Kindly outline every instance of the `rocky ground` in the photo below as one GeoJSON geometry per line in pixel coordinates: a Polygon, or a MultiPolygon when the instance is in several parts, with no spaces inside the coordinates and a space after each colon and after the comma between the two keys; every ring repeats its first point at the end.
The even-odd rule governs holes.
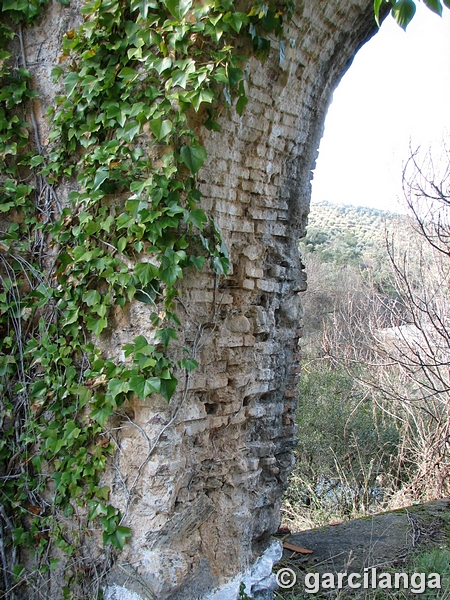
{"type": "Polygon", "coordinates": [[[365,518],[283,536],[286,543],[299,547],[297,551],[285,548],[282,562],[275,567],[274,572],[284,569],[291,569],[284,572],[282,584],[290,585],[294,572],[297,580],[294,586],[278,590],[276,597],[281,599],[298,600],[311,597],[320,598],[364,598],[368,599],[403,598],[429,598],[450,599],[449,561],[450,557],[450,499],[443,499],[365,518]],[[381,573],[389,573],[382,578],[386,587],[391,577],[391,588],[395,586],[395,573],[407,573],[409,585],[404,589],[405,578],[399,580],[398,589],[380,588],[381,573]],[[441,589],[430,587],[437,581],[429,578],[432,572],[438,572],[441,577],[441,589]],[[413,573],[425,573],[425,590],[421,591],[421,580],[419,576],[413,579],[413,573]],[[338,573],[360,573],[349,582],[348,576],[341,576],[340,584],[338,573]],[[373,580],[377,584],[372,587],[373,580]]]}

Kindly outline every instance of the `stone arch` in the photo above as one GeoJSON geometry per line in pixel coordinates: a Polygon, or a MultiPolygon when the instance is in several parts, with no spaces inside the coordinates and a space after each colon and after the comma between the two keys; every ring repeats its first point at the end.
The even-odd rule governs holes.
{"type": "MultiPolygon", "coordinates": [[[[212,214],[226,241],[232,266],[230,274],[222,280],[206,270],[185,279],[180,314],[182,321],[179,344],[193,347],[200,366],[180,388],[170,405],[156,399],[151,403],[136,402],[131,409],[136,426],[122,430],[116,467],[107,474],[113,493],[113,503],[125,510],[133,535],[107,579],[105,594],[109,600],[154,597],[160,599],[235,598],[243,573],[266,550],[279,524],[280,502],[292,464],[291,450],[296,446],[295,407],[296,403],[297,347],[301,307],[298,293],[306,288],[306,278],[297,248],[297,239],[304,233],[309,209],[311,170],[314,164],[331,95],[358,48],[376,32],[372,0],[318,0],[314,2],[297,1],[288,33],[293,42],[280,66],[278,53],[274,50],[263,65],[252,59],[249,65],[249,102],[243,117],[228,113],[221,116],[222,133],[203,132],[203,141],[209,157],[199,174],[204,208],[212,214]],[[119,478],[133,488],[132,496],[126,494],[119,478]],[[158,443],[156,451],[147,452],[155,439],[158,443]],[[214,595],[214,590],[223,588],[225,596],[214,595]]],[[[127,314],[120,315],[105,347],[122,345],[145,330],[148,318],[144,310],[133,305],[127,314]]],[[[57,35],[68,29],[67,18],[59,16],[57,35]]],[[[56,577],[49,590],[56,599],[61,596],[56,577]]],[[[51,61],[60,48],[47,48],[51,61]]],[[[51,92],[44,92],[45,102],[52,103],[51,92]]],[[[75,10],[71,18],[76,22],[80,16],[75,10]]]]}

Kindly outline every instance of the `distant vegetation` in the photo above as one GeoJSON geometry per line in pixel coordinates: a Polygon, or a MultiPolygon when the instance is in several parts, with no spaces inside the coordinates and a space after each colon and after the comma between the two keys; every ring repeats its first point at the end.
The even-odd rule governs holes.
{"type": "MultiPolygon", "coordinates": [[[[449,469],[448,442],[450,430],[449,395],[450,337],[448,331],[449,247],[448,204],[432,199],[433,213],[427,203],[418,204],[415,180],[411,184],[409,215],[399,215],[365,207],[339,206],[326,202],[312,205],[306,237],[298,243],[308,272],[308,290],[304,295],[304,336],[301,342],[303,360],[298,414],[299,438],[296,464],[284,505],[285,522],[295,528],[313,526],[447,494],[449,469]]],[[[427,179],[417,189],[422,193],[427,179]]]]}
{"type": "Polygon", "coordinates": [[[319,204],[312,204],[308,222],[307,235],[300,243],[302,251],[309,253],[316,253],[323,262],[331,262],[337,265],[357,264],[364,267],[375,257],[380,256],[380,247],[384,247],[385,231],[385,225],[397,220],[400,216],[373,208],[344,205],[334,205],[325,201],[319,204]]]}

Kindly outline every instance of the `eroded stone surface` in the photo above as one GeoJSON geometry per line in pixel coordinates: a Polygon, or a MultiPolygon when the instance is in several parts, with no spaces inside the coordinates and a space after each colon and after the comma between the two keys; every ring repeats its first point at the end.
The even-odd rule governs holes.
{"type": "MultiPolygon", "coordinates": [[[[117,454],[104,479],[112,489],[111,501],[121,510],[134,534],[107,577],[112,600],[120,587],[138,595],[174,600],[206,597],[211,591],[232,581],[267,548],[271,534],[278,528],[280,503],[293,460],[291,453],[296,444],[295,412],[297,347],[302,312],[299,294],[306,286],[306,278],[297,248],[298,237],[304,234],[309,206],[311,173],[332,92],[358,47],[375,32],[372,0],[318,0],[314,2],[297,2],[292,23],[288,26],[287,37],[292,41],[280,66],[277,42],[264,65],[253,59],[249,65],[249,102],[243,117],[224,110],[220,121],[222,133],[200,131],[209,158],[199,174],[204,207],[214,218],[228,246],[232,268],[230,275],[220,279],[206,270],[186,275],[178,312],[183,324],[179,331],[179,347],[188,346],[201,367],[183,381],[169,406],[156,394],[146,402],[136,401],[111,420],[109,434],[116,440],[117,454]]],[[[63,33],[81,21],[78,4],[68,9],[52,1],[38,35],[26,38],[26,47],[43,100],[36,108],[44,147],[49,133],[42,116],[60,90],[50,82],[49,73],[58,60],[63,33]]],[[[136,302],[116,314],[115,327],[102,335],[99,344],[104,353],[124,361],[120,348],[138,335],[153,336],[147,307],[136,302]]],[[[103,561],[98,531],[88,541],[95,548],[88,553],[103,561]]],[[[55,585],[53,599],[59,598],[60,586],[55,585]]],[[[70,184],[59,192],[66,197],[70,184]]]]}

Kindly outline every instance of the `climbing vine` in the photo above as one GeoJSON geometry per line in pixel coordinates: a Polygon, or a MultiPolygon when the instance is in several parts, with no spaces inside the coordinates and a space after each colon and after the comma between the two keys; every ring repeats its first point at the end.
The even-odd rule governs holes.
{"type": "Polygon", "coordinates": [[[264,60],[270,49],[269,34],[280,38],[291,6],[262,2],[238,5],[229,0],[88,0],[81,9],[84,24],[65,33],[60,63],[52,69],[53,81],[62,89],[48,115],[53,125],[49,145],[42,147],[32,110],[36,94],[26,62],[22,28],[33,26],[45,2],[40,0],[1,0],[0,48],[20,47],[18,64],[7,50],[0,50],[0,361],[1,427],[0,554],[5,590],[33,579],[19,560],[22,547],[35,552],[39,574],[57,567],[58,558],[51,558],[50,547],[55,546],[70,556],[76,551],[76,540],[63,525],[64,519],[87,506],[87,521],[97,520],[103,528],[103,543],[122,549],[131,533],[119,511],[109,503],[109,488],[101,484],[101,476],[114,445],[104,434],[105,423],[125,401],[135,395],[143,400],[158,392],[169,402],[177,386],[176,370],[190,371],[198,365],[186,348],[184,359],[176,361],[168,346],[177,336],[176,300],[185,269],[202,269],[206,262],[219,276],[229,269],[227,252],[215,223],[201,208],[196,176],[207,156],[199,136],[200,127],[220,131],[217,115],[229,105],[241,115],[246,106],[248,81],[245,66],[251,53],[264,60]],[[153,340],[140,336],[123,348],[123,363],[102,355],[95,341],[111,324],[112,311],[136,300],[152,307],[153,340]],[[69,182],[72,190],[63,202],[55,191],[69,182]]]}
{"type": "MultiPolygon", "coordinates": [[[[413,18],[416,12],[416,2],[413,0],[374,0],[374,10],[376,22],[380,27],[380,10],[385,3],[389,4],[390,8],[391,14],[400,27],[401,27],[405,30],[413,18]]],[[[433,12],[440,16],[442,16],[444,6],[450,9],[450,0],[443,0],[443,4],[440,0],[423,0],[424,4],[433,12]]]]}

